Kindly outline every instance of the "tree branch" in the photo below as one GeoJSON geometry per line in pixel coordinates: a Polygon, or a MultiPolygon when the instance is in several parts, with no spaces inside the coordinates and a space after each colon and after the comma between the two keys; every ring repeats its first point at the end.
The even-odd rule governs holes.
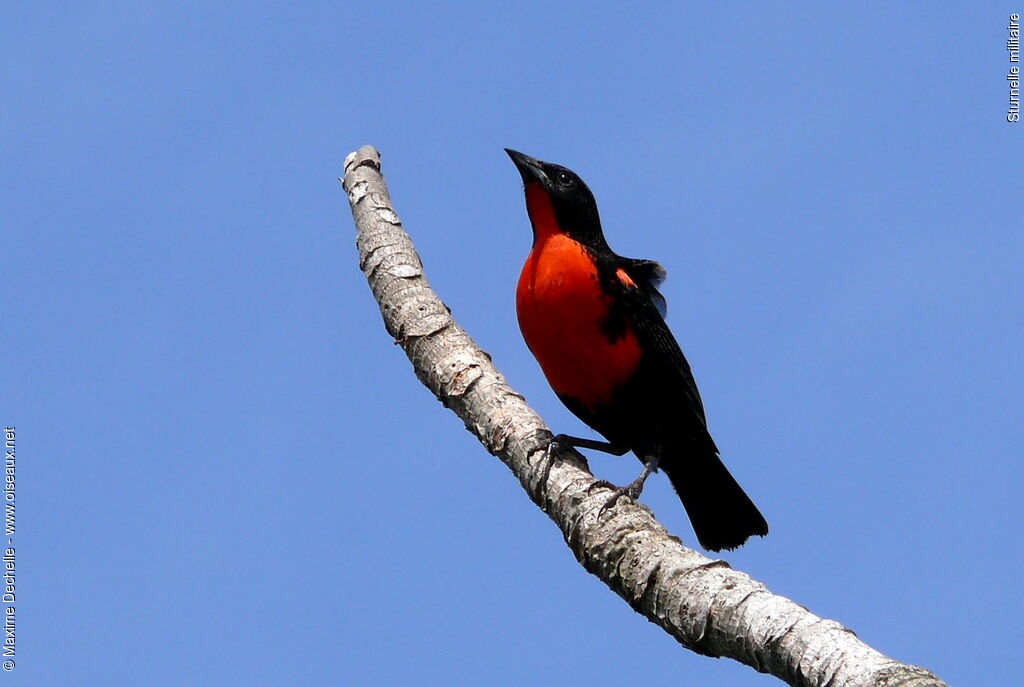
{"type": "Polygon", "coordinates": [[[379,153],[368,145],[346,157],[344,182],[358,234],[359,263],[379,304],[386,329],[407,354],[417,376],[444,405],[454,411],[488,451],[500,458],[513,472],[531,498],[557,524],[578,561],[640,613],[694,652],[716,657],[729,657],[798,687],[949,687],[927,670],[893,661],[860,641],[853,632],[834,621],[820,618],[787,598],[770,593],[764,585],[720,560],[712,560],[685,546],[662,526],[647,507],[624,499],[615,508],[599,513],[609,494],[602,489],[588,490],[595,481],[584,460],[576,451],[564,451],[553,461],[546,460],[544,449],[552,435],[547,426],[493,366],[490,359],[456,323],[427,282],[419,256],[393,208],[381,173],[379,153]]]}

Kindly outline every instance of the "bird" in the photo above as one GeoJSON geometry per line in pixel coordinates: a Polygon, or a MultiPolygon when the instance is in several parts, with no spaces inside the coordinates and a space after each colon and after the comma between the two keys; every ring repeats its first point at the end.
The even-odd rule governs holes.
{"type": "Polygon", "coordinates": [[[753,535],[767,535],[767,521],[721,461],[718,449],[708,429],[704,408],[691,368],[665,320],[667,304],[659,289],[667,274],[658,261],[620,257],[607,244],[593,193],[577,174],[563,166],[545,162],[506,148],[522,179],[534,243],[519,276],[516,292],[516,315],[523,338],[556,395],[572,413],[607,440],[602,441],[561,434],[554,435],[547,447],[550,452],[560,447],[586,448],[620,456],[632,451],[644,465],[641,474],[624,488],[599,479],[593,484],[614,489],[601,511],[614,507],[620,497],[638,498],[650,473],[664,471],[679,497],[702,548],[712,551],[733,550],[753,535]]]}

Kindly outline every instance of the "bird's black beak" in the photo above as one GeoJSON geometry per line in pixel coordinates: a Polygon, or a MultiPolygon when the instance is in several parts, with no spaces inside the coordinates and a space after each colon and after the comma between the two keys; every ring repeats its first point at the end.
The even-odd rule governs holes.
{"type": "Polygon", "coordinates": [[[535,182],[539,182],[543,185],[547,184],[549,180],[543,169],[543,163],[540,161],[517,151],[511,149],[505,148],[506,152],[512,160],[521,174],[524,184],[535,182]]]}

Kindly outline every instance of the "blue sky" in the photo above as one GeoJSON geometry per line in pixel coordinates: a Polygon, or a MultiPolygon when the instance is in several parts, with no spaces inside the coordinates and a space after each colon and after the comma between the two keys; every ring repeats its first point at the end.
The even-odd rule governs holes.
{"type": "MultiPolygon", "coordinates": [[[[553,527],[509,475],[418,382],[384,330],[357,263],[350,214],[337,180],[345,154],[366,143],[380,148],[393,199],[440,295],[509,379],[559,432],[585,432],[549,390],[516,329],[512,289],[531,240],[518,177],[502,146],[574,168],[595,191],[612,248],[666,264],[670,322],[694,368],[722,456],[768,518],[772,534],[726,556],[732,564],[820,614],[841,621],[886,655],[930,667],[954,685],[1006,684],[1018,672],[1021,548],[1022,124],[1007,124],[1007,4],[669,5],[515,3],[404,3],[16,4],[4,8],[2,174],[4,309],[2,421],[18,430],[18,659],[8,684],[478,685],[610,684],[779,685],[741,665],[688,654],[579,567],[553,527]]],[[[643,499],[674,532],[694,543],[686,516],[663,477],[654,477],[643,499]]],[[[595,473],[621,483],[636,474],[636,460],[594,456],[595,473]]]]}

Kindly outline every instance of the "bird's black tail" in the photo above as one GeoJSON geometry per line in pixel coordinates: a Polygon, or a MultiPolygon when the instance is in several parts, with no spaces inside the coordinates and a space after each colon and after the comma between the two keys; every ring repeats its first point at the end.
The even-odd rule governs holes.
{"type": "Polygon", "coordinates": [[[716,551],[735,548],[741,545],[752,535],[765,536],[768,532],[768,526],[764,518],[755,505],[738,484],[714,452],[692,452],[684,457],[662,462],[662,468],[666,473],[685,508],[701,546],[707,550],[716,551]]]}

